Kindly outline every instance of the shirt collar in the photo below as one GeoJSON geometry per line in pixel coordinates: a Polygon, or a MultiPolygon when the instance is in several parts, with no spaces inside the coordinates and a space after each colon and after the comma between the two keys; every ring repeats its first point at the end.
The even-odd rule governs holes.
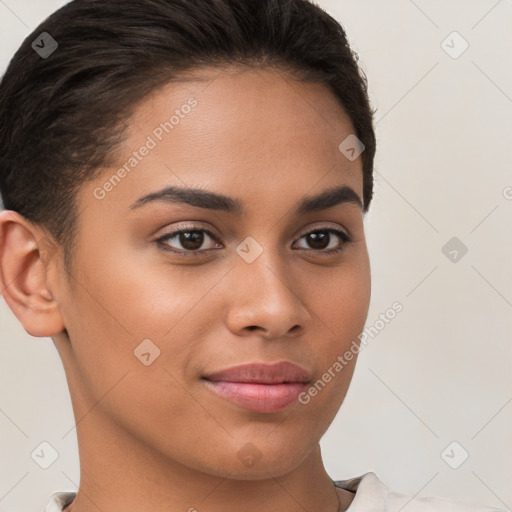
{"type": "Polygon", "coordinates": [[[68,491],[58,491],[51,494],[49,501],[43,510],[43,512],[61,512],[68,504],[72,502],[75,497],[76,492],[68,491]]]}
{"type": "Polygon", "coordinates": [[[387,487],[377,476],[374,472],[368,472],[360,476],[345,480],[334,481],[334,486],[356,493],[353,499],[346,512],[384,512],[388,510],[387,503],[387,487]]]}

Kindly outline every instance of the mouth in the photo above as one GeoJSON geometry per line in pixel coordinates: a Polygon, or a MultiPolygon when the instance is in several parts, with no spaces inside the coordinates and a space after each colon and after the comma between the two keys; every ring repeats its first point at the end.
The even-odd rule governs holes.
{"type": "Polygon", "coordinates": [[[233,367],[203,376],[204,382],[208,389],[225,399],[237,405],[249,410],[262,413],[271,413],[283,410],[295,403],[301,393],[307,386],[311,380],[309,373],[299,366],[288,362],[281,362],[274,364],[247,364],[233,367]]]}

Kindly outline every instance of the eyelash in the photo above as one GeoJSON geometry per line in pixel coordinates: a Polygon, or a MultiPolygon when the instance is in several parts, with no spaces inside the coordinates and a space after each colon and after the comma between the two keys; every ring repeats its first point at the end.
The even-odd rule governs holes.
{"type": "MultiPolygon", "coordinates": [[[[181,257],[192,257],[205,255],[204,254],[210,250],[193,251],[189,250],[179,251],[171,248],[166,244],[164,242],[173,238],[182,233],[199,232],[205,233],[218,243],[219,243],[215,235],[209,230],[201,227],[193,226],[185,226],[177,229],[156,239],[155,242],[162,250],[173,253],[181,257]]],[[[340,229],[329,227],[323,228],[316,228],[311,231],[304,233],[298,240],[310,234],[320,232],[325,232],[334,233],[343,242],[339,248],[326,250],[304,249],[303,250],[319,254],[330,255],[337,254],[344,250],[346,245],[352,242],[351,236],[340,229]]]]}

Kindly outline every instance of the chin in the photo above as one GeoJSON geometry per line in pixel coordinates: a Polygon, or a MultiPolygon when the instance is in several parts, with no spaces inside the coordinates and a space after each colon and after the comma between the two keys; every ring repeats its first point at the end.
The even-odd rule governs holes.
{"type": "Polygon", "coordinates": [[[224,451],[218,460],[212,458],[203,465],[203,471],[219,477],[237,480],[263,480],[273,477],[279,477],[290,473],[306,459],[314,447],[307,449],[302,445],[291,445],[287,442],[285,446],[280,447],[268,442],[260,444],[258,449],[253,443],[248,442],[233,451],[231,456],[226,455],[228,450],[224,451]]]}

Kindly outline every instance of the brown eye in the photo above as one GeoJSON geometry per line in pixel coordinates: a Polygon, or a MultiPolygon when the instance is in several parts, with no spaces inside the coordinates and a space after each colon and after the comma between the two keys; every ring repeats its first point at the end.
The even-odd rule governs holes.
{"type": "Polygon", "coordinates": [[[188,232],[183,232],[176,235],[178,240],[184,249],[189,250],[196,250],[200,249],[204,242],[205,237],[203,233],[199,231],[192,231],[188,232]]]}
{"type": "Polygon", "coordinates": [[[317,229],[306,234],[301,237],[300,240],[304,239],[308,246],[304,249],[320,253],[328,253],[326,254],[336,253],[342,250],[346,244],[352,241],[351,237],[343,231],[333,228],[327,228],[323,229],[317,229]]]}
{"type": "MultiPolygon", "coordinates": [[[[206,229],[193,226],[185,226],[164,235],[155,241],[162,249],[184,257],[193,256],[201,256],[214,249],[222,248],[222,246],[213,233],[206,229]]],[[[302,236],[299,240],[304,240],[308,246],[300,248],[312,252],[326,255],[337,253],[343,250],[345,245],[352,241],[351,237],[343,231],[333,228],[323,228],[311,231],[302,236]]]]}
{"type": "Polygon", "coordinates": [[[214,235],[210,231],[203,228],[189,227],[180,227],[179,229],[164,235],[156,240],[156,241],[163,249],[183,256],[196,255],[206,252],[212,248],[219,248],[219,244],[214,235]],[[210,249],[203,247],[210,245],[210,249]],[[209,239],[213,241],[208,244],[209,239]]]}
{"type": "Polygon", "coordinates": [[[306,240],[309,246],[314,249],[322,250],[326,249],[329,244],[332,235],[326,231],[317,231],[306,235],[306,240]]]}

